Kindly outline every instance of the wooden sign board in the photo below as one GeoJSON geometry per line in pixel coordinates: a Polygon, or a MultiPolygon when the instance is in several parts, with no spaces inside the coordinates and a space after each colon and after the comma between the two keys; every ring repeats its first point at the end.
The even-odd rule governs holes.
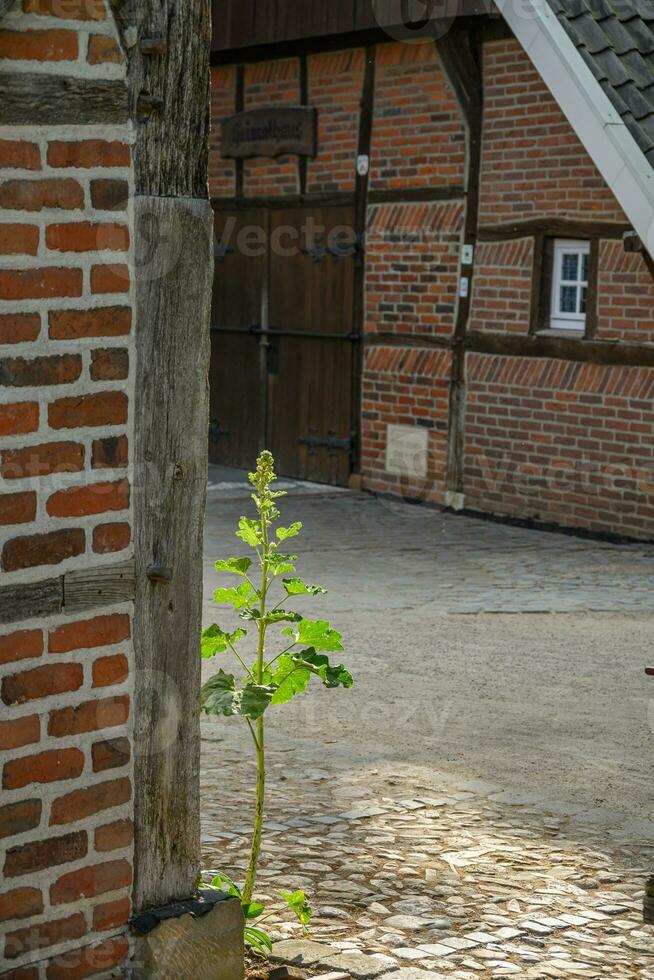
{"type": "Polygon", "coordinates": [[[296,106],[253,109],[228,117],[222,121],[221,156],[233,158],[246,158],[258,156],[274,157],[284,154],[296,154],[306,156],[316,156],[316,111],[314,107],[296,106]]]}

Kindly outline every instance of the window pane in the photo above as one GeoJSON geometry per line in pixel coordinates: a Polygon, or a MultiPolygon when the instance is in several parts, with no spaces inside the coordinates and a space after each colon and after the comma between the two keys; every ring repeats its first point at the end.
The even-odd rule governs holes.
{"type": "Polygon", "coordinates": [[[587,303],[587,288],[582,286],[581,290],[580,307],[580,312],[584,314],[586,313],[587,303]]]}
{"type": "Polygon", "coordinates": [[[561,278],[565,281],[576,281],[578,276],[579,256],[575,253],[564,253],[562,257],[562,271],[561,278]]]}
{"type": "Polygon", "coordinates": [[[565,313],[577,313],[577,286],[561,286],[560,291],[560,312],[565,313]]]}
{"type": "Polygon", "coordinates": [[[589,262],[589,254],[585,253],[582,257],[582,267],[581,280],[584,282],[588,282],[589,262]]]}

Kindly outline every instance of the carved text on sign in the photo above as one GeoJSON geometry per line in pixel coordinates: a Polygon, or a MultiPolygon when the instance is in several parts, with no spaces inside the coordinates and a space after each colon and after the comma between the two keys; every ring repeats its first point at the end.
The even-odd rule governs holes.
{"type": "Polygon", "coordinates": [[[307,156],[316,156],[316,111],[314,107],[297,106],[285,107],[263,108],[242,112],[222,120],[222,139],[221,152],[223,157],[245,158],[259,156],[274,157],[285,154],[297,154],[307,156]]]}

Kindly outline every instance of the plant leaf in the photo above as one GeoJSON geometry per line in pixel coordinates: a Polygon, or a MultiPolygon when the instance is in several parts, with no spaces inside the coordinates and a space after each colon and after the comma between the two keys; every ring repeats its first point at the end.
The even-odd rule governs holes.
{"type": "Polygon", "coordinates": [[[275,693],[275,688],[268,685],[260,685],[252,683],[248,683],[243,688],[241,692],[237,692],[239,697],[236,713],[252,720],[259,718],[270,704],[275,693]]]}
{"type": "Polygon", "coordinates": [[[317,650],[340,651],[344,649],[341,643],[341,635],[335,630],[331,629],[328,622],[323,620],[313,621],[302,619],[295,629],[288,627],[282,632],[294,638],[297,643],[304,644],[317,650]]]}
{"type": "Polygon", "coordinates": [[[354,685],[351,673],[341,664],[332,666],[325,655],[316,653],[315,649],[309,648],[294,656],[294,660],[301,665],[305,665],[322,680],[323,684],[329,688],[339,687],[350,688],[354,685]]]}
{"type": "Polygon", "coordinates": [[[240,609],[247,605],[252,597],[255,595],[249,582],[244,582],[235,588],[219,588],[214,591],[213,598],[216,603],[232,605],[234,609],[240,609]]]}
{"type": "Polygon", "coordinates": [[[270,569],[275,576],[295,571],[295,563],[297,560],[297,556],[288,554],[276,553],[270,555],[268,559],[268,565],[270,569]]]}
{"type": "Polygon", "coordinates": [[[223,653],[232,645],[242,638],[247,635],[245,629],[239,628],[230,633],[223,631],[219,626],[214,624],[202,631],[201,638],[201,656],[204,658],[210,658],[219,653],[223,653]]]}
{"type": "Polygon", "coordinates": [[[242,908],[245,920],[255,919],[263,913],[264,909],[263,904],[256,902],[252,902],[248,903],[242,903],[242,908]]]}
{"type": "Polygon", "coordinates": [[[215,562],[215,570],[219,572],[228,572],[242,576],[246,575],[252,563],[251,558],[246,557],[242,558],[231,558],[224,560],[219,560],[215,562]]]}
{"type": "Polygon", "coordinates": [[[273,947],[272,942],[268,934],[262,929],[252,926],[246,925],[244,929],[244,938],[246,943],[267,958],[273,947]]]}
{"type": "Polygon", "coordinates": [[[288,527],[280,527],[276,529],[276,536],[280,542],[297,535],[302,528],[302,522],[295,522],[288,527]]]}
{"type": "Polygon", "coordinates": [[[311,671],[305,667],[299,667],[292,656],[285,654],[280,657],[271,679],[271,684],[277,686],[271,703],[275,705],[288,702],[297,694],[304,692],[311,678],[311,671]]]}
{"type": "Polygon", "coordinates": [[[214,675],[201,687],[201,707],[206,713],[211,714],[230,716],[236,713],[234,708],[236,695],[234,675],[226,674],[222,669],[214,675]]]}
{"type": "Polygon", "coordinates": [[[259,521],[242,516],[239,520],[239,530],[236,531],[236,536],[252,547],[255,548],[259,547],[262,543],[261,527],[259,521]]]}
{"type": "Polygon", "coordinates": [[[244,607],[239,613],[239,618],[250,621],[258,621],[260,618],[260,611],[255,607],[244,607]]]}
{"type": "Polygon", "coordinates": [[[234,676],[221,670],[210,678],[201,688],[201,706],[205,713],[229,716],[238,715],[254,720],[260,717],[271,702],[276,689],[272,686],[255,684],[251,682],[245,684],[241,690],[236,690],[234,676]]]}
{"type": "MultiPolygon", "coordinates": [[[[299,622],[302,618],[301,614],[282,609],[278,609],[265,614],[264,619],[266,626],[280,622],[299,622]]],[[[246,607],[239,614],[242,619],[252,621],[259,622],[261,618],[260,611],[255,607],[246,607]]]]}
{"type": "Polygon", "coordinates": [[[302,890],[298,890],[293,893],[288,893],[279,889],[278,893],[286,902],[288,906],[295,914],[303,926],[307,926],[312,917],[312,910],[308,902],[305,894],[302,890]]]}
{"type": "Polygon", "coordinates": [[[299,622],[302,618],[301,614],[291,611],[282,609],[278,609],[265,615],[264,619],[267,625],[268,625],[280,622],[299,622]]]}
{"type": "Polygon", "coordinates": [[[326,590],[320,586],[316,585],[311,585],[304,583],[301,579],[297,578],[283,579],[282,584],[288,595],[309,595],[314,596],[320,594],[326,594],[326,590]]]}
{"type": "Polygon", "coordinates": [[[281,574],[287,574],[291,572],[295,571],[295,565],[289,562],[283,562],[276,567],[272,569],[274,575],[277,576],[281,574]]]}
{"type": "Polygon", "coordinates": [[[219,873],[210,881],[210,886],[218,889],[234,897],[241,898],[241,891],[237,885],[225,873],[219,873]]]}

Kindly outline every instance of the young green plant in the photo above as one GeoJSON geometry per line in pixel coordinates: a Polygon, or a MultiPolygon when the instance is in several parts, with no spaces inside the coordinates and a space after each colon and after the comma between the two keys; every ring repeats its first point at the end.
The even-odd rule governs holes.
{"type": "MultiPolygon", "coordinates": [[[[256,656],[249,665],[243,648],[248,632],[243,626],[230,631],[216,624],[203,630],[201,644],[203,659],[231,653],[245,673],[239,685],[234,675],[221,669],[203,685],[200,708],[208,714],[241,717],[248,726],[255,750],[257,771],[255,813],[249,861],[243,891],[225,875],[219,875],[211,882],[241,899],[246,920],[260,919],[263,907],[253,899],[260,854],[265,805],[266,779],[265,756],[265,713],[269,707],[284,704],[305,691],[313,677],[327,688],[352,687],[352,676],[342,664],[332,665],[327,654],[342,651],[341,635],[324,620],[311,620],[286,607],[286,600],[325,594],[323,587],[308,584],[295,575],[297,556],[281,552],[284,542],[296,536],[303,527],[300,522],[278,527],[280,514],[275,501],[286,493],[271,489],[276,479],[272,454],[264,450],[258,458],[255,472],[249,474],[257,518],[240,517],[236,536],[255,552],[256,558],[232,557],[216,561],[216,570],[236,577],[241,580],[235,587],[219,587],[214,593],[215,603],[231,606],[254,631],[256,638],[256,656]],[[269,630],[281,626],[273,652],[269,650],[269,630]]],[[[303,892],[288,893],[280,891],[282,897],[305,927],[312,912],[303,892]]],[[[257,926],[246,926],[246,940],[262,952],[271,947],[267,935],[257,926]]]]}

